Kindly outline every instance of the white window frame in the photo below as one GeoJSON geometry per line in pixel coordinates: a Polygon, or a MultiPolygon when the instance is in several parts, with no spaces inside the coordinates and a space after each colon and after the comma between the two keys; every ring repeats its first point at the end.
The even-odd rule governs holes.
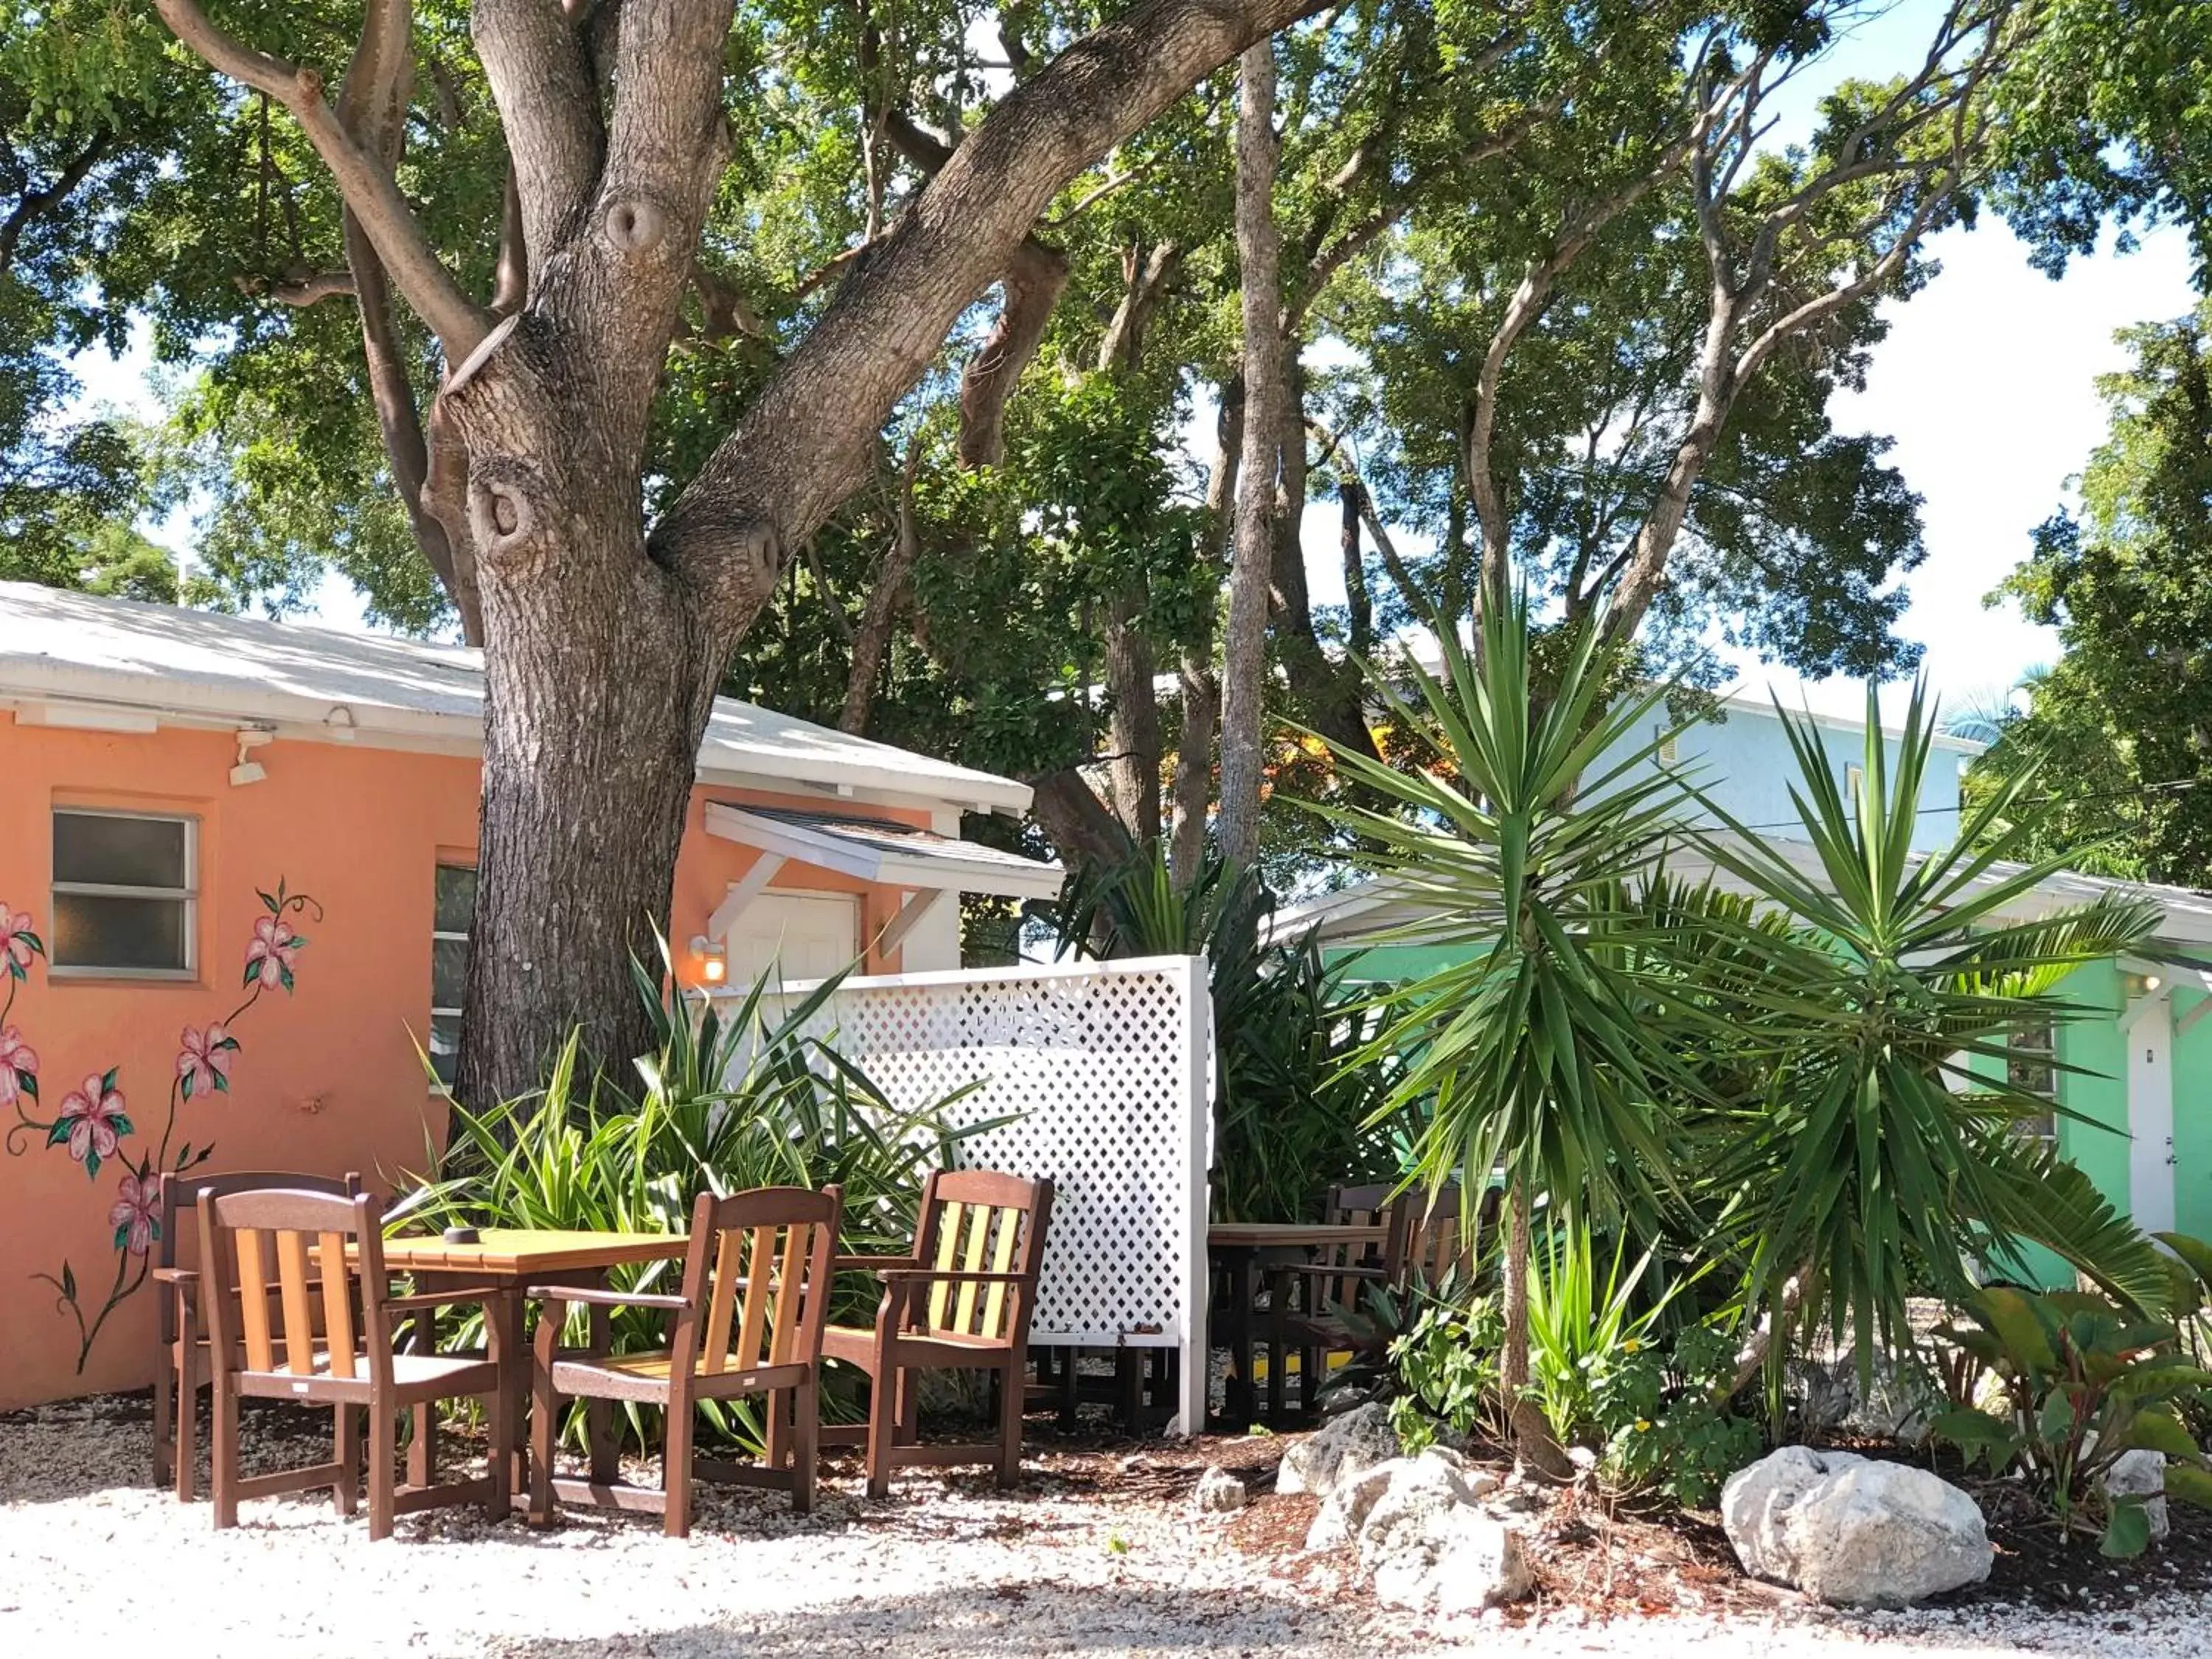
{"type": "Polygon", "coordinates": [[[49,807],[49,851],[57,822],[62,817],[128,819],[181,824],[184,831],[184,887],[174,888],[51,880],[51,896],[131,897],[182,902],[185,965],[179,969],[68,963],[59,961],[58,902],[52,908],[56,918],[54,953],[48,959],[48,976],[60,979],[191,981],[200,976],[198,955],[199,838],[200,822],[197,815],[55,805],[49,807]]]}
{"type": "MultiPolygon", "coordinates": [[[[434,974],[436,944],[440,942],[460,942],[472,948],[472,932],[459,932],[438,929],[434,926],[431,933],[434,974]]],[[[433,920],[435,920],[435,884],[437,872],[447,868],[468,870],[474,874],[479,868],[475,863],[464,864],[440,858],[434,867],[433,920]]],[[[463,1018],[465,1011],[460,1007],[442,1007],[435,1005],[434,990],[434,1002],[429,1012],[433,1022],[441,1018],[451,1018],[458,1022],[463,1018]]],[[[426,1029],[425,1038],[427,1043],[428,1034],[426,1029]]]]}
{"type": "Polygon", "coordinates": [[[2015,1133],[2056,1146],[2058,1139],[2060,1077],[2058,1067],[2058,1034],[2057,1022],[2051,1020],[2029,1020],[2014,1027],[2008,1034],[2007,1085],[2019,1089],[2008,1074],[2014,1058],[2041,1065],[2049,1072],[2050,1087],[2046,1090],[2021,1088],[2021,1091],[2050,1103],[2047,1129],[2022,1120],[2014,1125],[2015,1133]],[[2025,1037],[2039,1034],[2047,1038],[2047,1046],[2035,1046],[2024,1042],[2025,1037]]]}
{"type": "Polygon", "coordinates": [[[1859,805],[1864,791],[1865,775],[1863,765],[1858,763],[1847,763],[1844,770],[1845,790],[1847,805],[1856,810],[1859,805]]]}

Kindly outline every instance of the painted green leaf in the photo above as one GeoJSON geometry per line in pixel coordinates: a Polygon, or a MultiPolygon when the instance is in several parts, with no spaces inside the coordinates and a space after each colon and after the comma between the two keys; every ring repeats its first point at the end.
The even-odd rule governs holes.
{"type": "Polygon", "coordinates": [[[38,1079],[34,1073],[18,1071],[16,1076],[18,1089],[24,1095],[33,1101],[39,1100],[38,1079]]]}
{"type": "Polygon", "coordinates": [[[76,1283],[72,1267],[64,1260],[59,1277],[64,1298],[73,1303],[76,1299],[77,1292],[76,1283]]]}

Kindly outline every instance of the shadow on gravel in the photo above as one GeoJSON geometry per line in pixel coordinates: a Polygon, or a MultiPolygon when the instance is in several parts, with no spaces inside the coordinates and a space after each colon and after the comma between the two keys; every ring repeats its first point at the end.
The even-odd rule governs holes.
{"type": "Polygon", "coordinates": [[[841,1659],[845,1656],[1265,1656],[1267,1659],[1316,1659],[1344,1654],[1359,1621],[1352,1609],[1330,1606],[1304,1606],[1226,1590],[1182,1592],[1154,1586],[1007,1585],[950,1589],[908,1596],[870,1598],[780,1613],[763,1608],[757,1620],[639,1630],[616,1644],[603,1639],[510,1638],[490,1644],[486,1659],[601,1659],[611,1653],[683,1659],[841,1659]]]}

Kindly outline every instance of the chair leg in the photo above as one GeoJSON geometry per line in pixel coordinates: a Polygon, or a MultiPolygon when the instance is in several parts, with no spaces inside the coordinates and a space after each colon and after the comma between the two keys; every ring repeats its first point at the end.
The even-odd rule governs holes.
{"type": "Polygon", "coordinates": [[[897,1438],[896,1444],[910,1445],[918,1443],[918,1376],[912,1369],[900,1368],[896,1371],[894,1392],[897,1438]]]}
{"type": "Polygon", "coordinates": [[[332,1486],[334,1502],[340,1516],[349,1519],[356,1512],[360,1464],[359,1409],[356,1406],[342,1404],[333,1408],[334,1459],[340,1472],[332,1486]]]}
{"type": "Polygon", "coordinates": [[[174,1474],[173,1425],[172,1419],[172,1395],[180,1390],[173,1352],[165,1350],[153,1389],[153,1447],[154,1485],[158,1489],[170,1485],[174,1474]]]}
{"type": "Polygon", "coordinates": [[[674,1539],[688,1536],[690,1519],[692,1471],[692,1420],[695,1410],[690,1399],[671,1402],[666,1413],[664,1457],[665,1534],[674,1539]]]}
{"type": "Polygon", "coordinates": [[[812,1376],[793,1390],[793,1506],[795,1512],[808,1515],[814,1508],[818,1463],[819,1434],[819,1381],[812,1376]]]}
{"type": "Polygon", "coordinates": [[[905,1373],[886,1364],[872,1381],[866,1458],[866,1492],[871,1499],[882,1499],[889,1496],[892,1450],[897,1427],[896,1403],[905,1373]]]}
{"type": "Polygon", "coordinates": [[[198,1445],[197,1420],[201,1375],[198,1333],[191,1304],[188,1300],[180,1313],[179,1355],[174,1370],[176,1389],[174,1416],[175,1447],[173,1462],[179,1502],[190,1503],[195,1496],[198,1445]]]}
{"type": "Polygon", "coordinates": [[[388,1401],[373,1399],[368,1408],[369,1421],[369,1453],[368,1475],[368,1531],[372,1542],[390,1537],[394,1524],[396,1466],[398,1453],[395,1413],[388,1401]]]}
{"type": "Polygon", "coordinates": [[[792,1448],[791,1415],[797,1390],[777,1389],[763,1395],[765,1426],[763,1458],[767,1469],[781,1470],[787,1465],[792,1448]]]}
{"type": "Polygon", "coordinates": [[[234,1527],[237,1522],[238,1439],[238,1398],[218,1377],[213,1390],[212,1485],[215,1527],[219,1530],[234,1527]]]}
{"type": "MultiPolygon", "coordinates": [[[[548,1526],[553,1519],[554,1500],[553,1488],[555,1437],[561,1402],[552,1388],[550,1372],[542,1363],[533,1367],[530,1447],[529,1502],[525,1518],[531,1526],[548,1526]]],[[[599,1478],[595,1458],[592,1479],[599,1478]]]]}
{"type": "Polygon", "coordinates": [[[1002,1490],[1012,1489],[1019,1480],[1024,1419],[1024,1391],[1021,1384],[1022,1365],[1018,1355],[1008,1368],[1000,1373],[1000,1441],[998,1462],[998,1486],[1002,1490]]]}

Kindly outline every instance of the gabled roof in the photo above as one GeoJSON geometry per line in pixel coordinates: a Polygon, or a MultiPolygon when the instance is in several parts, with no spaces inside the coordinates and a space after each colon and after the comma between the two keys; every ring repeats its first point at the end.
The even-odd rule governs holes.
{"type": "MultiPolygon", "coordinates": [[[[359,741],[378,746],[480,751],[483,699],[482,653],[473,648],[313,628],[65,592],[28,584],[0,582],[0,700],[34,722],[151,730],[119,722],[148,716],[173,724],[273,726],[281,736],[359,741]]],[[[702,781],[907,798],[932,805],[1018,812],[1030,802],[1027,785],[865,739],[731,698],[718,698],[699,751],[702,781]]]]}

